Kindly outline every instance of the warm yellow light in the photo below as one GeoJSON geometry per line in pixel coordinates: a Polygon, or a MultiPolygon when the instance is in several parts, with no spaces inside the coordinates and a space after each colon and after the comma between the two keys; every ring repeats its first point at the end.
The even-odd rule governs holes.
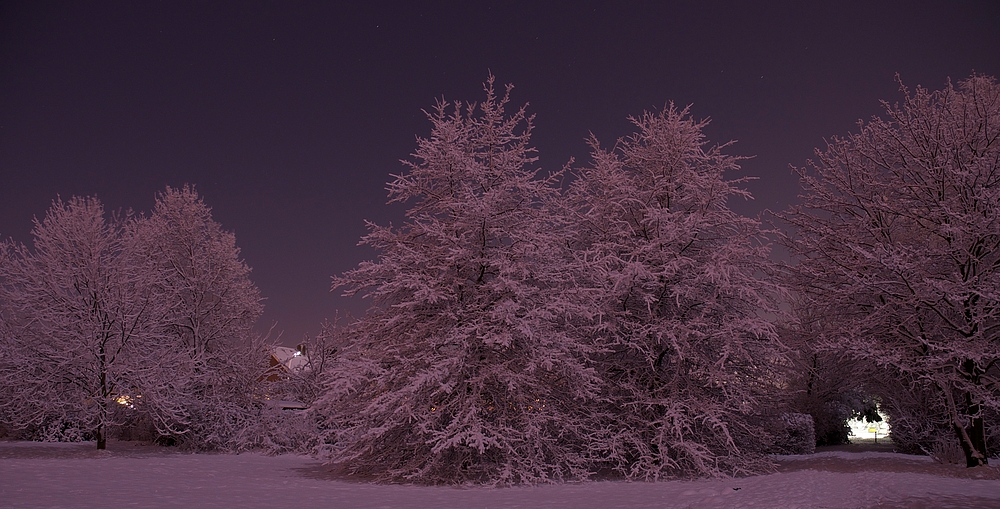
{"type": "Polygon", "coordinates": [[[123,395],[116,398],[115,401],[119,404],[126,407],[130,408],[134,408],[133,401],[131,397],[126,395],[123,395]]]}

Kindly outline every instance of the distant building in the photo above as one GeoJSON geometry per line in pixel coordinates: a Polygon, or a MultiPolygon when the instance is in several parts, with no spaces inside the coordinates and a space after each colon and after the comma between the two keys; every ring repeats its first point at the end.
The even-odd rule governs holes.
{"type": "Polygon", "coordinates": [[[276,381],[282,378],[287,374],[297,374],[309,371],[309,359],[305,354],[303,345],[300,345],[296,348],[292,348],[280,346],[273,347],[271,352],[270,363],[266,380],[271,381],[276,381]]]}
{"type": "Polygon", "coordinates": [[[277,346],[272,348],[271,365],[275,366],[279,364],[283,366],[291,373],[297,373],[301,371],[307,371],[309,368],[309,362],[308,358],[305,354],[303,345],[299,345],[297,348],[293,348],[277,346]]]}
{"type": "MultiPolygon", "coordinates": [[[[302,374],[310,371],[309,360],[305,353],[304,345],[300,345],[296,348],[278,346],[271,348],[270,365],[264,380],[275,382],[288,377],[289,374],[302,374]]],[[[279,408],[283,410],[304,410],[309,406],[298,401],[271,399],[269,395],[264,395],[266,405],[279,408]]]]}

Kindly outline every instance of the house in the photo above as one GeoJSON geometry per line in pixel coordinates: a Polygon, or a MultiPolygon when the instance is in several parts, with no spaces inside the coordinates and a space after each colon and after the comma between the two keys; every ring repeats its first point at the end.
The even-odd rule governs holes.
{"type": "MultiPolygon", "coordinates": [[[[305,354],[305,349],[303,345],[299,345],[296,349],[280,346],[272,347],[268,370],[263,379],[270,382],[274,382],[287,379],[289,375],[303,374],[310,371],[309,359],[305,354]]],[[[266,405],[285,410],[304,410],[309,406],[298,401],[272,399],[268,394],[263,397],[266,405]]]]}
{"type": "Polygon", "coordinates": [[[309,371],[309,358],[304,354],[304,345],[300,345],[296,348],[292,348],[280,346],[276,346],[272,348],[267,378],[268,381],[276,381],[281,378],[284,374],[299,374],[309,371]]]}

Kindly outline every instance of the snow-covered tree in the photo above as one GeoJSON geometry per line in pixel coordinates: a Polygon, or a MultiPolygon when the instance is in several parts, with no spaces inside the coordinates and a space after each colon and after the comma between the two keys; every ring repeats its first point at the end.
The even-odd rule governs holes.
{"type": "MultiPolygon", "coordinates": [[[[15,386],[13,376],[19,369],[18,359],[8,354],[18,347],[18,341],[14,335],[13,326],[7,317],[8,313],[0,300],[0,402],[7,402],[7,404],[0,403],[0,439],[14,434],[18,431],[11,425],[18,420],[16,417],[18,409],[10,403],[21,395],[20,387],[15,386]]],[[[4,265],[4,260],[6,253],[5,249],[0,248],[0,266],[4,265]]]]}
{"type": "Polygon", "coordinates": [[[737,215],[726,206],[731,197],[750,197],[737,180],[725,180],[725,173],[739,169],[738,158],[724,153],[725,146],[709,145],[702,131],[707,122],[691,119],[688,110],[673,107],[632,119],[638,131],[606,151],[592,138],[592,165],[580,170],[568,194],[576,237],[572,246],[575,293],[594,312],[586,334],[607,350],[595,357],[609,402],[590,447],[593,453],[630,478],[656,479],[666,477],[731,474],[752,470],[766,446],[767,433],[761,429],[760,407],[775,381],[771,368],[777,357],[776,335],[765,314],[776,312],[774,300],[780,289],[764,279],[768,272],[768,247],[758,221],[737,215]]]}
{"type": "Polygon", "coordinates": [[[157,197],[155,209],[148,218],[132,216],[107,220],[97,198],[73,198],[68,202],[56,201],[44,220],[35,222],[33,250],[7,241],[0,259],[0,316],[3,335],[0,375],[15,397],[4,398],[0,415],[14,427],[31,431],[28,435],[45,439],[96,439],[101,449],[118,427],[149,426],[156,437],[174,439],[195,447],[242,449],[266,444],[268,437],[261,437],[265,388],[260,384],[268,360],[268,343],[250,330],[262,309],[259,291],[249,279],[249,267],[240,259],[234,236],[212,219],[210,210],[191,188],[169,189],[157,197]]]}
{"type": "Polygon", "coordinates": [[[373,225],[362,243],[379,250],[379,257],[335,278],[333,287],[374,299],[369,314],[347,330],[353,343],[339,354],[326,394],[315,408],[329,434],[331,460],[356,473],[424,482],[487,482],[503,484],[586,477],[590,472],[582,437],[587,402],[596,394],[597,379],[584,363],[585,346],[565,333],[564,275],[554,268],[558,241],[539,205],[557,193],[552,179],[539,178],[529,140],[532,121],[523,108],[507,113],[510,86],[502,97],[495,96],[492,76],[486,87],[487,99],[478,105],[440,102],[428,116],[433,125],[430,138],[422,139],[406,171],[389,184],[390,201],[411,203],[403,226],[396,228],[373,225]]]}
{"type": "Polygon", "coordinates": [[[16,397],[0,402],[15,427],[71,427],[96,440],[98,449],[105,448],[109,428],[121,422],[116,418],[121,400],[134,396],[145,367],[133,361],[138,352],[144,352],[155,339],[153,329],[154,307],[147,274],[128,262],[124,230],[131,218],[106,220],[103,207],[96,198],[73,198],[66,202],[56,200],[43,220],[34,222],[34,249],[8,242],[3,245],[4,253],[0,269],[0,300],[4,305],[3,318],[7,331],[3,354],[8,357],[1,382],[16,389],[16,397]]]}
{"type": "Polygon", "coordinates": [[[130,261],[151,276],[150,294],[157,308],[158,346],[151,351],[159,364],[170,364],[170,369],[150,373],[157,375],[142,381],[146,409],[162,413],[154,422],[168,423],[169,427],[160,430],[161,435],[171,435],[195,447],[240,448],[233,440],[243,433],[237,423],[252,422],[261,402],[253,400],[263,392],[258,380],[267,366],[267,346],[251,330],[263,309],[259,290],[249,278],[250,269],[240,257],[235,237],[212,218],[211,210],[190,185],[179,189],[168,187],[158,196],[151,216],[133,222],[127,234],[131,242],[130,261]]]}
{"type": "Polygon", "coordinates": [[[913,93],[901,86],[905,98],[900,106],[885,103],[886,117],[859,124],[859,133],[832,139],[807,167],[798,169],[804,190],[801,204],[778,216],[792,227],[784,240],[798,260],[788,268],[797,291],[833,326],[823,335],[829,348],[846,352],[910,384],[914,393],[926,395],[925,401],[954,433],[963,448],[969,467],[987,463],[985,416],[1000,407],[1000,175],[1000,87],[993,77],[974,75],[954,87],[951,83],[935,92],[919,87],[913,93]]]}
{"type": "Polygon", "coordinates": [[[165,328],[189,357],[199,359],[210,353],[222,352],[233,343],[245,340],[263,309],[259,290],[249,278],[250,269],[241,258],[234,234],[224,231],[221,225],[212,218],[211,210],[190,185],[179,189],[169,187],[158,196],[151,216],[137,222],[133,232],[144,261],[151,262],[156,274],[156,295],[164,301],[166,309],[160,325],[165,328]]]}

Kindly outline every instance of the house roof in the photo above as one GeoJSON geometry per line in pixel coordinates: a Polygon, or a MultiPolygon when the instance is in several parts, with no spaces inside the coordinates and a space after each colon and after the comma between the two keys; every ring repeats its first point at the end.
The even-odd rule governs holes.
{"type": "Polygon", "coordinates": [[[287,347],[277,346],[272,348],[272,356],[277,363],[281,364],[290,372],[294,373],[304,371],[308,371],[309,367],[309,361],[307,356],[297,349],[287,347]]]}

